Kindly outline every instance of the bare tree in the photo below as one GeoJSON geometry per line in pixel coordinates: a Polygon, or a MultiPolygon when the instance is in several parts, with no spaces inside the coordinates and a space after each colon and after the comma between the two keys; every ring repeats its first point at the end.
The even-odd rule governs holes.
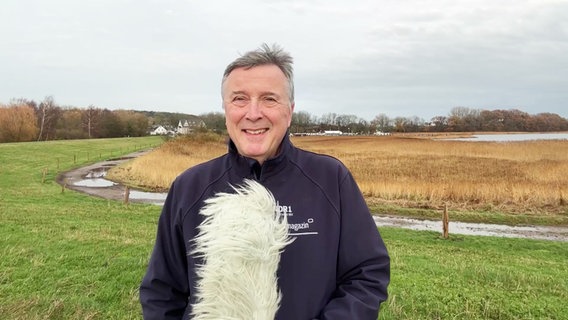
{"type": "Polygon", "coordinates": [[[48,96],[40,103],[36,111],[37,118],[39,130],[37,141],[48,140],[49,136],[55,134],[55,126],[57,121],[61,114],[61,109],[56,105],[52,96],[48,96]]]}
{"type": "Polygon", "coordinates": [[[446,131],[448,123],[448,118],[444,116],[434,116],[430,121],[430,126],[429,131],[439,132],[443,132],[446,131]]]}
{"type": "Polygon", "coordinates": [[[338,115],[335,113],[327,113],[322,115],[320,119],[321,123],[321,124],[324,128],[325,129],[338,129],[337,118],[338,115]]]}
{"type": "Polygon", "coordinates": [[[100,109],[96,108],[92,105],[88,105],[90,106],[83,112],[82,118],[82,122],[83,126],[87,132],[88,139],[93,138],[94,134],[94,129],[98,124],[100,116],[102,111],[100,109]]]}
{"type": "Polygon", "coordinates": [[[403,117],[397,117],[393,120],[394,122],[394,130],[397,132],[406,132],[407,130],[406,125],[407,127],[408,122],[407,118],[403,117]]]}
{"type": "Polygon", "coordinates": [[[199,115],[199,116],[204,122],[207,129],[212,130],[216,132],[223,132],[226,130],[225,127],[225,117],[224,113],[220,112],[210,112],[203,114],[199,115]]]}
{"type": "Polygon", "coordinates": [[[390,129],[392,126],[392,121],[386,114],[382,113],[377,115],[376,115],[374,119],[371,121],[371,125],[375,127],[375,130],[379,131],[384,132],[390,131],[390,129]]]}

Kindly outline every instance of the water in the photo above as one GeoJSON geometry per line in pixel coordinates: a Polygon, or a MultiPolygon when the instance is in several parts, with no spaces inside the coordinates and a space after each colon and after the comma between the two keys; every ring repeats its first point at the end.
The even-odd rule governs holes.
{"type": "Polygon", "coordinates": [[[87,187],[102,188],[111,187],[118,184],[104,178],[106,175],[108,168],[104,166],[89,171],[87,175],[81,180],[71,183],[76,186],[87,187]]]}
{"type": "MultiPolygon", "coordinates": [[[[98,189],[89,191],[83,190],[91,194],[95,194],[101,192],[105,192],[102,189],[114,187],[120,185],[117,183],[106,179],[105,177],[109,169],[115,165],[113,164],[107,164],[91,168],[81,179],[77,180],[69,179],[69,182],[74,186],[98,189]]],[[[166,199],[167,193],[149,192],[133,189],[129,190],[129,198],[130,200],[159,205],[163,205],[166,199]]],[[[116,196],[113,198],[121,198],[125,196],[123,192],[120,197],[116,196]]],[[[122,192],[122,187],[116,190],[122,192]]],[[[114,159],[110,161],[117,161],[114,159]]]]}
{"type": "Polygon", "coordinates": [[[129,199],[138,200],[145,200],[150,203],[157,205],[163,205],[167,196],[167,193],[148,192],[144,191],[135,190],[131,190],[129,195],[129,199]]]}
{"type": "Polygon", "coordinates": [[[111,187],[118,184],[103,178],[87,178],[89,179],[84,179],[73,183],[73,185],[83,187],[87,187],[102,188],[111,187]]]}
{"type": "MultiPolygon", "coordinates": [[[[568,228],[564,227],[534,226],[512,226],[492,224],[467,223],[463,222],[455,222],[449,221],[449,234],[474,235],[503,237],[526,238],[534,239],[564,241],[568,241],[568,228]]],[[[442,221],[423,220],[400,217],[384,216],[373,216],[374,220],[379,227],[384,226],[404,228],[413,230],[424,231],[433,231],[442,233],[442,221]]]]}
{"type": "Polygon", "coordinates": [[[520,134],[486,134],[474,135],[468,138],[464,138],[446,139],[449,140],[461,141],[488,142],[505,142],[520,141],[543,140],[568,140],[568,133],[524,133],[520,134]]]}

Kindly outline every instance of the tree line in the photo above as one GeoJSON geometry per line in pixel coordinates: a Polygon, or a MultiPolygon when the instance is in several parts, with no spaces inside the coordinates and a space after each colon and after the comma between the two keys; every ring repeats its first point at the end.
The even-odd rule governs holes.
{"type": "Polygon", "coordinates": [[[91,106],[83,109],[74,107],[64,107],[57,105],[52,97],[47,97],[42,101],[38,103],[32,100],[22,99],[13,100],[7,105],[0,105],[0,142],[45,141],[49,140],[72,139],[103,138],[130,136],[142,136],[147,134],[148,122],[147,118],[132,111],[121,110],[112,111],[91,106]]]}
{"type": "Polygon", "coordinates": [[[370,122],[354,115],[341,115],[333,113],[328,113],[319,117],[315,117],[306,112],[296,112],[293,116],[291,129],[292,133],[314,133],[326,130],[337,130],[349,134],[372,134],[378,132],[501,132],[543,132],[568,131],[568,120],[552,113],[541,113],[534,115],[515,109],[505,110],[486,110],[464,107],[454,107],[447,116],[436,116],[428,121],[416,116],[406,117],[389,117],[383,113],[376,115],[370,122]]]}
{"type": "MultiPolygon", "coordinates": [[[[534,115],[515,109],[505,110],[485,110],[463,107],[454,107],[447,116],[437,116],[427,121],[416,116],[408,117],[389,117],[385,114],[378,114],[371,121],[352,115],[327,113],[320,116],[316,116],[304,111],[293,112],[290,130],[291,134],[314,133],[319,133],[330,130],[339,131],[346,134],[373,134],[377,132],[471,132],[475,131],[482,132],[545,132],[568,131],[568,120],[552,113],[541,113],[534,115]]],[[[225,132],[225,120],[223,112],[213,112],[199,115],[208,129],[220,132],[225,132]]]]}
{"type": "MultiPolygon", "coordinates": [[[[169,129],[175,129],[179,121],[193,116],[189,114],[151,111],[111,110],[91,105],[85,108],[57,105],[52,95],[39,102],[26,99],[13,99],[6,105],[0,104],[0,142],[47,141],[45,140],[133,137],[148,135],[151,128],[161,125],[169,129]]],[[[511,132],[539,132],[568,131],[568,120],[552,113],[541,113],[534,115],[515,109],[503,110],[486,110],[464,107],[454,107],[447,116],[436,116],[428,121],[418,117],[389,117],[385,114],[378,114],[370,121],[354,115],[327,113],[319,117],[304,111],[298,111],[293,114],[290,132],[294,134],[319,133],[328,130],[341,131],[346,134],[373,134],[377,132],[470,132],[474,131],[511,132]]],[[[225,134],[225,120],[223,112],[211,112],[199,115],[209,130],[225,134]]]]}
{"type": "Polygon", "coordinates": [[[85,108],[81,108],[70,106],[61,106],[56,103],[53,97],[49,96],[40,102],[26,99],[13,99],[6,105],[0,103],[0,142],[46,141],[51,140],[128,137],[148,136],[150,128],[156,124],[165,125],[171,127],[177,126],[178,121],[186,118],[190,115],[180,113],[150,112],[127,110],[110,110],[106,108],[101,108],[91,105],[85,108]]]}

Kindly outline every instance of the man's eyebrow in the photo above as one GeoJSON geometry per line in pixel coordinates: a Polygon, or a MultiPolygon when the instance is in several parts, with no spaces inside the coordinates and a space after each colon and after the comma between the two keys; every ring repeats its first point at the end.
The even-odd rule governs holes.
{"type": "MultiPolygon", "coordinates": [[[[264,92],[260,92],[259,96],[266,96],[270,95],[278,97],[280,97],[280,95],[274,92],[270,91],[262,91],[264,92]]],[[[240,94],[247,95],[249,94],[245,91],[241,90],[235,90],[237,91],[233,91],[229,94],[234,95],[238,95],[240,94]]]]}
{"type": "Polygon", "coordinates": [[[280,97],[277,93],[269,91],[263,91],[265,92],[261,92],[260,95],[261,96],[265,96],[270,95],[278,97],[280,97]]]}

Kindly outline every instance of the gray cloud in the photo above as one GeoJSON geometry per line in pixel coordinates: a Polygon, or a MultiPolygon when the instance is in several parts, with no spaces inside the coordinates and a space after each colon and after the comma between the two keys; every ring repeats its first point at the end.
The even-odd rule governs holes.
{"type": "Polygon", "coordinates": [[[47,95],[54,95],[58,103],[79,106],[94,105],[112,108],[133,108],[176,112],[201,113],[220,110],[219,83],[224,66],[240,53],[255,48],[263,42],[281,44],[295,56],[297,109],[319,115],[329,112],[358,115],[369,120],[379,113],[395,116],[418,116],[427,120],[436,115],[446,115],[454,105],[481,108],[519,108],[530,113],[553,112],[567,118],[568,78],[568,2],[553,0],[494,1],[490,0],[370,1],[285,1],[281,0],[238,2],[225,0],[208,3],[189,1],[52,1],[6,0],[0,13],[0,36],[3,40],[0,52],[0,103],[18,96],[40,100],[47,95]]]}

